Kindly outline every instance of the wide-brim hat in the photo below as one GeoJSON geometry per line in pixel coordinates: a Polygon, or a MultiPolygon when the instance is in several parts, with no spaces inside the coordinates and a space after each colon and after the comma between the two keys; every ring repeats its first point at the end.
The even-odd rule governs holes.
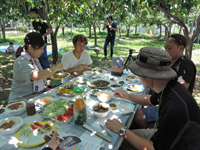
{"type": "Polygon", "coordinates": [[[28,33],[25,38],[24,41],[26,44],[43,44],[50,45],[50,44],[46,42],[44,36],[42,34],[35,32],[30,32],[32,33],[28,33]]]}
{"type": "Polygon", "coordinates": [[[131,72],[138,76],[151,78],[156,79],[163,79],[163,80],[175,78],[177,75],[177,74],[173,69],[172,70],[170,65],[171,63],[172,57],[165,51],[163,49],[152,47],[143,47],[145,48],[141,48],[137,58],[136,61],[131,62],[129,66],[127,67],[129,68],[131,72]]]}

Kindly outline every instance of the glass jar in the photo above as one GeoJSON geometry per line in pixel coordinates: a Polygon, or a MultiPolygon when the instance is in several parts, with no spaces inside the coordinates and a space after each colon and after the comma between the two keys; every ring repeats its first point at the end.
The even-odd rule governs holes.
{"type": "Polygon", "coordinates": [[[35,109],[35,105],[34,102],[30,101],[29,100],[26,104],[26,109],[28,117],[29,116],[35,115],[36,111],[35,109]]]}
{"type": "Polygon", "coordinates": [[[73,90],[76,96],[74,106],[74,110],[73,108],[74,114],[74,120],[75,124],[79,125],[83,125],[86,122],[87,118],[87,113],[86,106],[84,100],[83,93],[85,89],[85,87],[74,87],[73,90]]]}

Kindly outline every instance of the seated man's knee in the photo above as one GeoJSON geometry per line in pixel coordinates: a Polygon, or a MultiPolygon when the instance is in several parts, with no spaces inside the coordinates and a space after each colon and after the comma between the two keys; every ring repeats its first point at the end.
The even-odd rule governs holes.
{"type": "Polygon", "coordinates": [[[139,128],[146,128],[147,123],[146,123],[143,111],[144,110],[141,109],[137,110],[133,120],[135,125],[139,128]]]}

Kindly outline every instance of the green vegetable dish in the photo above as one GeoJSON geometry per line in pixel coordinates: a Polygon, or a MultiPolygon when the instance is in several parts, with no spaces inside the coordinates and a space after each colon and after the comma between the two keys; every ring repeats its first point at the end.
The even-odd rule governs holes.
{"type": "Polygon", "coordinates": [[[47,107],[44,107],[46,108],[42,111],[42,115],[52,118],[55,118],[60,115],[64,115],[65,111],[67,111],[69,107],[70,107],[72,103],[68,102],[65,100],[60,100],[58,101],[50,103],[47,107]]]}
{"type": "Polygon", "coordinates": [[[95,95],[98,93],[96,92],[100,92],[98,91],[100,90],[96,89],[92,91],[92,94],[95,95]]]}

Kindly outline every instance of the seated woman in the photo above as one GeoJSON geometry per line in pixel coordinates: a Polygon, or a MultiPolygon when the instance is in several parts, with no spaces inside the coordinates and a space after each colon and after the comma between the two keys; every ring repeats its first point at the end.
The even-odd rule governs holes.
{"type": "Polygon", "coordinates": [[[21,100],[20,97],[23,97],[27,99],[33,98],[35,96],[39,93],[46,90],[44,84],[46,80],[45,79],[49,77],[56,72],[61,70],[63,69],[63,65],[61,63],[51,68],[50,68],[43,70],[37,58],[41,56],[44,51],[45,42],[43,39],[41,34],[34,32],[32,32],[27,34],[24,40],[25,44],[25,45],[18,48],[16,54],[17,59],[15,60],[13,70],[13,79],[10,93],[8,103],[16,102],[21,100]]]}
{"type": "Polygon", "coordinates": [[[68,72],[76,76],[81,75],[84,71],[88,70],[87,67],[87,66],[91,68],[93,62],[89,54],[89,53],[85,48],[88,42],[87,38],[83,35],[77,35],[73,38],[73,42],[74,50],[72,50],[64,54],[61,60],[61,62],[64,66],[63,68],[65,72],[68,72]]]}

